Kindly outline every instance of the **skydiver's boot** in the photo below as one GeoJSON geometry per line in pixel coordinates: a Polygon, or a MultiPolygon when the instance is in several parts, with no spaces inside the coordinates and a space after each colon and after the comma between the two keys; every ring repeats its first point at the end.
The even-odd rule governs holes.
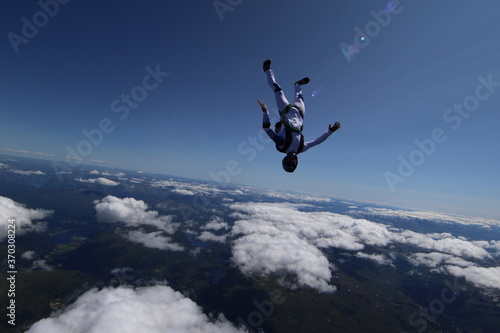
{"type": "Polygon", "coordinates": [[[268,59],[264,61],[263,64],[263,70],[265,71],[270,69],[271,61],[271,59],[268,59]]]}
{"type": "Polygon", "coordinates": [[[296,82],[295,83],[295,84],[304,85],[310,82],[310,78],[309,77],[305,77],[300,80],[296,82]]]}

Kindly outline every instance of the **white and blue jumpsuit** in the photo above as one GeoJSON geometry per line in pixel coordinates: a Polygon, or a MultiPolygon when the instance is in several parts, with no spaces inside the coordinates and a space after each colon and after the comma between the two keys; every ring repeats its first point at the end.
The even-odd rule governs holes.
{"type": "Polygon", "coordinates": [[[268,111],[263,112],[263,127],[265,131],[275,143],[278,150],[284,153],[302,153],[315,146],[325,141],[332,133],[329,129],[319,137],[312,141],[304,142],[302,133],[303,121],[303,117],[305,113],[305,106],[302,93],[301,85],[296,82],[294,86],[295,94],[293,104],[290,104],[286,98],[281,88],[276,81],[272,68],[265,71],[268,83],[274,92],[277,106],[280,113],[282,123],[281,130],[277,133],[270,128],[270,116],[268,111]],[[290,145],[286,148],[287,134],[292,137],[288,139],[290,145]],[[301,143],[303,141],[303,147],[301,143]]]}

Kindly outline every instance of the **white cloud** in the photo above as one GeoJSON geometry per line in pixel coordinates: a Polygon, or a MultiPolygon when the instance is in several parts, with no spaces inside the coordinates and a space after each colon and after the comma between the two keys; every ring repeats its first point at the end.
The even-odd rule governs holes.
{"type": "Polygon", "coordinates": [[[45,173],[41,171],[37,170],[38,171],[28,170],[21,170],[11,169],[10,172],[22,175],[45,175],[45,173]]]}
{"type": "MultiPolygon", "coordinates": [[[[324,285],[328,285],[330,277],[328,260],[319,249],[331,247],[357,252],[358,257],[369,259],[379,263],[391,265],[391,261],[388,257],[360,252],[368,245],[380,248],[396,243],[411,245],[430,252],[411,256],[407,259],[414,265],[425,265],[432,268],[441,268],[445,265],[462,268],[479,266],[466,259],[478,261],[493,258],[485,249],[496,250],[499,244],[495,241],[488,242],[482,241],[471,242],[462,237],[458,238],[448,233],[422,234],[408,230],[391,228],[382,224],[328,212],[299,211],[300,207],[310,208],[310,205],[263,203],[246,203],[244,204],[230,204],[229,207],[234,210],[233,217],[237,218],[231,233],[236,238],[233,244],[233,260],[244,273],[261,274],[277,273],[281,271],[288,271],[298,276],[299,284],[310,286],[319,290],[324,290],[324,285]],[[304,278],[305,274],[313,275],[318,281],[322,281],[323,286],[304,278]],[[291,259],[295,256],[307,258],[309,265],[302,265],[301,261],[291,259]]],[[[477,274],[482,272],[486,274],[487,270],[478,270],[477,274]]]]}
{"type": "Polygon", "coordinates": [[[462,267],[451,265],[447,265],[440,269],[441,271],[445,271],[455,276],[460,277],[464,277],[468,281],[472,283],[478,287],[489,288],[493,288],[500,289],[500,267],[480,267],[475,265],[466,267],[462,267]]]}
{"type": "Polygon", "coordinates": [[[34,223],[35,220],[41,220],[46,218],[53,214],[53,211],[41,209],[33,209],[24,207],[26,206],[6,197],[0,196],[0,241],[7,239],[8,231],[9,219],[15,219],[15,235],[22,235],[28,232],[43,232],[46,230],[47,226],[45,222],[34,223]]]}
{"type": "Polygon", "coordinates": [[[196,195],[208,196],[221,195],[227,196],[228,195],[240,195],[244,193],[240,190],[236,189],[236,190],[225,189],[223,190],[217,187],[206,184],[193,182],[185,183],[187,182],[176,181],[171,179],[169,180],[154,181],[151,185],[154,187],[171,190],[172,192],[189,196],[196,195]]]}
{"type": "Polygon", "coordinates": [[[29,260],[33,260],[35,257],[35,252],[33,251],[27,251],[21,254],[21,259],[29,260]]]}
{"type": "Polygon", "coordinates": [[[175,231],[178,225],[173,223],[172,222],[172,216],[162,216],[156,211],[148,210],[148,206],[144,201],[135,199],[130,197],[121,199],[114,196],[109,195],[100,201],[94,201],[98,221],[103,222],[108,222],[112,223],[117,222],[123,222],[129,226],[146,225],[154,226],[161,230],[171,233],[175,231]]]}
{"type": "Polygon", "coordinates": [[[142,229],[136,230],[128,230],[122,234],[128,239],[133,242],[142,244],[147,247],[165,250],[180,251],[185,250],[182,246],[171,242],[171,238],[164,235],[164,233],[173,234],[177,229],[180,224],[172,222],[172,216],[162,216],[156,211],[148,210],[148,206],[144,201],[131,198],[125,198],[121,199],[110,195],[101,200],[94,201],[98,221],[111,223],[118,222],[122,222],[128,227],[135,227],[147,225],[154,227],[159,230],[152,232],[147,232],[142,229]]]}
{"type": "Polygon", "coordinates": [[[480,288],[495,288],[500,289],[500,267],[481,267],[472,262],[463,259],[452,255],[436,252],[429,253],[417,253],[412,255],[409,259],[410,262],[415,265],[422,265],[433,269],[433,271],[450,274],[457,277],[464,277],[469,282],[480,288]]]}
{"type": "Polygon", "coordinates": [[[144,332],[153,333],[176,332],[213,333],[247,332],[246,330],[238,329],[221,314],[217,320],[211,320],[195,302],[167,286],[154,286],[134,289],[122,287],[116,288],[106,288],[101,290],[93,289],[80,296],[75,302],[59,313],[55,313],[51,317],[38,321],[27,332],[32,333],[61,333],[65,332],[82,333],[90,332],[129,333],[144,332]]]}
{"type": "Polygon", "coordinates": [[[391,259],[386,257],[386,256],[378,254],[369,254],[361,252],[357,252],[356,255],[357,257],[373,261],[381,265],[386,265],[393,266],[392,261],[391,259]]]}
{"type": "Polygon", "coordinates": [[[116,275],[125,275],[129,273],[134,271],[134,269],[130,267],[123,267],[121,268],[116,268],[112,270],[111,269],[111,274],[116,275]]]}
{"type": "Polygon", "coordinates": [[[297,282],[299,286],[308,286],[323,292],[334,292],[337,288],[329,284],[332,275],[330,269],[330,265],[327,259],[318,248],[294,234],[289,232],[274,233],[258,233],[246,235],[235,240],[232,251],[232,259],[234,263],[238,265],[243,273],[249,275],[255,274],[262,275],[267,275],[271,273],[279,274],[283,272],[289,272],[297,276],[297,282]]]}
{"type": "Polygon", "coordinates": [[[184,195],[195,195],[196,193],[190,190],[186,189],[173,189],[172,192],[184,195]]]}
{"type": "Polygon", "coordinates": [[[307,201],[310,202],[314,202],[319,203],[317,202],[326,203],[333,202],[333,200],[327,197],[304,193],[299,193],[283,192],[272,190],[266,190],[261,193],[264,195],[271,198],[278,198],[288,200],[295,200],[303,202],[307,201]]]}
{"type": "Polygon", "coordinates": [[[487,250],[493,251],[494,255],[499,256],[500,254],[500,241],[490,240],[492,241],[474,241],[472,242],[473,244],[487,250]]]}
{"type": "Polygon", "coordinates": [[[450,223],[450,222],[469,225],[500,225],[500,221],[492,219],[488,219],[475,217],[471,217],[459,215],[427,211],[392,210],[394,209],[366,207],[360,210],[351,211],[348,213],[353,214],[368,215],[394,217],[402,219],[414,219],[429,220],[444,223],[450,223]]]}
{"type": "Polygon", "coordinates": [[[94,183],[106,186],[116,186],[120,184],[120,183],[108,179],[106,178],[100,177],[96,179],[88,179],[76,178],[75,181],[87,183],[94,183]]]}
{"type": "Polygon", "coordinates": [[[360,250],[364,248],[365,244],[383,246],[389,244],[390,234],[386,226],[337,214],[326,212],[303,212],[296,210],[303,205],[260,203],[230,204],[231,209],[237,211],[233,215],[237,220],[232,230],[234,236],[241,236],[234,241],[233,250],[233,261],[246,273],[257,273],[268,274],[272,272],[288,271],[297,275],[299,285],[308,286],[323,291],[332,291],[336,288],[328,284],[331,277],[330,265],[326,257],[319,249],[323,247],[335,247],[350,250],[360,250]]]}
{"type": "Polygon", "coordinates": [[[97,175],[101,173],[97,170],[92,170],[88,173],[90,174],[97,175]]]}
{"type": "Polygon", "coordinates": [[[52,266],[48,265],[46,260],[41,259],[39,260],[35,260],[32,264],[31,269],[35,270],[39,270],[50,271],[54,268],[52,266]]]}
{"type": "Polygon", "coordinates": [[[411,263],[417,266],[422,265],[431,268],[436,268],[444,264],[450,264],[457,265],[463,267],[474,265],[472,262],[456,257],[452,255],[443,253],[435,252],[429,253],[417,253],[413,254],[408,258],[411,263]]]}
{"type": "Polygon", "coordinates": [[[208,231],[203,231],[197,238],[203,241],[213,241],[221,243],[225,243],[228,235],[216,235],[208,231]]]}
{"type": "Polygon", "coordinates": [[[102,177],[98,177],[100,178],[97,178],[96,183],[101,185],[110,186],[116,186],[120,184],[120,183],[113,181],[102,177]]]}
{"type": "Polygon", "coordinates": [[[217,231],[223,229],[229,229],[229,225],[225,222],[223,221],[221,217],[217,216],[213,216],[211,220],[205,225],[201,227],[201,229],[208,230],[212,230],[217,231]]]}
{"type": "Polygon", "coordinates": [[[412,244],[425,249],[451,254],[462,257],[474,258],[478,259],[489,258],[490,256],[487,251],[471,242],[456,238],[448,234],[442,234],[441,237],[439,235],[431,234],[427,235],[418,233],[409,230],[405,230],[398,233],[393,233],[392,240],[402,243],[412,244]]]}
{"type": "Polygon", "coordinates": [[[139,243],[147,247],[152,248],[156,248],[161,250],[182,251],[184,250],[184,247],[172,242],[171,238],[163,235],[163,231],[157,231],[148,233],[141,229],[139,230],[132,230],[125,233],[126,238],[135,243],[139,243]]]}
{"type": "Polygon", "coordinates": [[[44,175],[47,174],[39,170],[20,170],[12,168],[8,165],[3,163],[0,163],[0,169],[4,169],[9,172],[22,175],[44,175]]]}
{"type": "Polygon", "coordinates": [[[122,172],[112,173],[111,173],[107,171],[100,173],[104,176],[122,177],[126,176],[124,175],[126,174],[122,172]]]}

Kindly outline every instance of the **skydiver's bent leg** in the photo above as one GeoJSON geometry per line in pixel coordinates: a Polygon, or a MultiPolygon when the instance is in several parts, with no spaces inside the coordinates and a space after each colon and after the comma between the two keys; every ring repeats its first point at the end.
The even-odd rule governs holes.
{"type": "Polygon", "coordinates": [[[294,86],[295,92],[294,105],[295,105],[301,108],[305,115],[305,106],[302,92],[301,85],[297,83],[295,83],[294,86]]]}
{"type": "Polygon", "coordinates": [[[279,85],[276,81],[272,69],[270,69],[265,71],[267,78],[268,83],[275,95],[276,103],[279,111],[282,111],[289,103],[284,94],[281,87],[279,85]]]}

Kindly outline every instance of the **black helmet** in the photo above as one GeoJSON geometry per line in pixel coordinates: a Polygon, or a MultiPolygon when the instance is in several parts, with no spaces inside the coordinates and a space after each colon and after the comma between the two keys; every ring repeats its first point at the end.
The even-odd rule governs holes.
{"type": "Polygon", "coordinates": [[[289,153],[283,158],[282,163],[283,169],[287,172],[291,173],[294,172],[298,165],[298,161],[297,154],[295,153],[289,153]]]}

